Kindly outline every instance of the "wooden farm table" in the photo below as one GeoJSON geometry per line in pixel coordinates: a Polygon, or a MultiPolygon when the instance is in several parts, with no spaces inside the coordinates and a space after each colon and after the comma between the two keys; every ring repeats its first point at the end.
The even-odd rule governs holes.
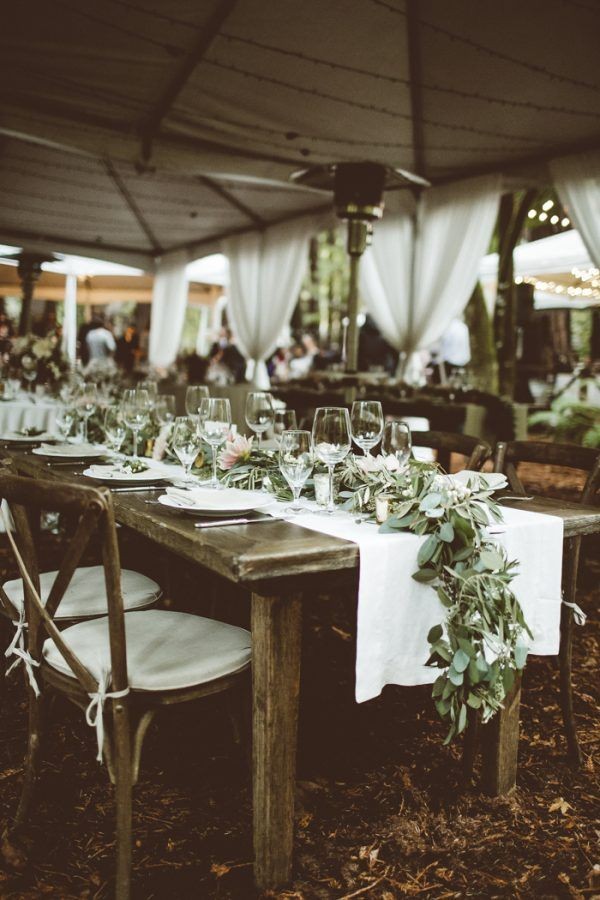
{"type": "MultiPolygon", "coordinates": [[[[232,526],[202,530],[195,529],[193,519],[145,503],[156,492],[112,492],[117,521],[181,557],[248,588],[252,595],[251,621],[253,652],[253,796],[255,879],[259,889],[274,888],[290,880],[292,864],[294,799],[300,664],[302,597],[316,588],[326,592],[328,584],[343,575],[356,590],[359,561],[358,545],[280,521],[254,526],[232,526]]],[[[494,720],[484,747],[488,789],[495,793],[506,793],[514,787],[516,776],[516,751],[518,739],[518,694],[494,720]]],[[[518,504],[519,508],[561,516],[566,538],[600,531],[600,510],[538,497],[518,504]]],[[[47,465],[43,459],[16,450],[11,455],[20,473],[30,476],[83,483],[75,473],[83,471],[81,466],[47,465]]]]}

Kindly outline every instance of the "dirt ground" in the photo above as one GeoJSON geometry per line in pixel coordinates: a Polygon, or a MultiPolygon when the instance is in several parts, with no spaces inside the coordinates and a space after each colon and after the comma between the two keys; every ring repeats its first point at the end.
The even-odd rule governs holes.
{"type": "MultiPolygon", "coordinates": [[[[444,731],[433,710],[429,688],[386,689],[380,699],[358,706],[353,702],[353,603],[315,596],[306,619],[300,735],[294,881],[276,897],[309,898],[483,897],[600,897],[599,820],[598,762],[600,553],[597,539],[586,539],[582,561],[581,604],[589,614],[588,624],[576,632],[575,667],[577,721],[585,762],[580,772],[568,767],[562,735],[556,662],[547,658],[530,659],[524,675],[518,790],[509,799],[490,799],[461,783],[460,746],[441,747],[444,731]]],[[[134,809],[134,897],[149,899],[252,898],[251,798],[248,768],[218,701],[168,711],[154,723],[146,742],[134,809]]],[[[58,703],[48,737],[38,801],[27,841],[28,864],[22,872],[0,860],[0,898],[107,898],[111,896],[114,806],[106,771],[95,762],[95,740],[79,709],[58,703]]],[[[26,735],[26,718],[22,681],[12,678],[2,690],[0,721],[0,818],[4,824],[17,807],[26,735]]],[[[556,470],[541,483],[537,472],[527,472],[530,485],[570,494],[577,485],[556,470]]],[[[0,544],[0,571],[3,577],[10,568],[6,546],[0,544]]]]}

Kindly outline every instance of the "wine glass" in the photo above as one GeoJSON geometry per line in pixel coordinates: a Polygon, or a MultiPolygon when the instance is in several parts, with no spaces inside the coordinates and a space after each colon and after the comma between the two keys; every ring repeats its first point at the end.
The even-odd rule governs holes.
{"type": "Polygon", "coordinates": [[[165,394],[158,396],[155,406],[155,412],[158,420],[161,425],[167,425],[172,423],[175,419],[176,405],[176,399],[174,395],[165,394]]]}
{"type": "Polygon", "coordinates": [[[217,448],[225,443],[231,427],[231,409],[229,400],[221,398],[208,398],[201,401],[198,418],[198,429],[203,440],[211,446],[212,454],[212,479],[209,485],[213,488],[221,488],[217,473],[217,448]]]}
{"type": "Polygon", "coordinates": [[[352,406],[351,415],[352,437],[354,441],[363,451],[366,457],[370,450],[380,442],[383,432],[384,420],[382,407],[380,401],[356,400],[352,406]]]}
{"type": "Polygon", "coordinates": [[[407,422],[394,420],[386,424],[384,430],[382,440],[382,454],[385,456],[394,456],[399,462],[402,468],[407,464],[412,452],[412,440],[410,428],[407,422]]]}
{"type": "Polygon", "coordinates": [[[273,427],[275,439],[279,445],[281,441],[281,435],[286,431],[297,431],[298,429],[296,414],[294,410],[290,409],[275,409],[274,414],[274,420],[273,427]]]}
{"type": "Polygon", "coordinates": [[[185,416],[175,418],[172,437],[172,447],[180,462],[183,468],[185,481],[191,481],[195,480],[191,476],[191,468],[197,457],[201,447],[201,442],[196,423],[192,417],[185,416]]]}
{"type": "Polygon", "coordinates": [[[256,433],[257,437],[257,446],[260,450],[262,434],[268,430],[273,424],[274,420],[274,413],[271,394],[266,392],[250,392],[247,396],[246,400],[245,415],[246,422],[250,429],[256,433]]]}
{"type": "Polygon", "coordinates": [[[75,396],[75,405],[79,414],[83,420],[83,442],[88,443],[88,423],[89,419],[96,409],[97,405],[97,388],[95,382],[84,382],[79,387],[75,396]]]}
{"type": "Polygon", "coordinates": [[[314,451],[317,458],[327,466],[329,477],[329,498],[327,513],[331,515],[334,511],[333,484],[333,474],[335,465],[343,460],[351,450],[351,426],[349,414],[347,408],[331,407],[321,407],[316,410],[313,426],[312,435],[314,451]]]}
{"type": "Polygon", "coordinates": [[[150,380],[145,380],[140,382],[138,386],[139,389],[147,391],[150,401],[151,405],[155,405],[158,395],[158,389],[156,381],[150,380]]]}
{"type": "Polygon", "coordinates": [[[205,385],[191,385],[186,388],[185,405],[187,415],[191,417],[197,425],[200,405],[202,400],[209,398],[209,388],[205,385]]]}
{"type": "Polygon", "coordinates": [[[121,411],[118,407],[112,406],[106,409],[104,419],[104,434],[106,442],[115,455],[117,456],[125,439],[126,433],[126,425],[121,411]]]}
{"type": "Polygon", "coordinates": [[[122,407],[123,418],[127,426],[131,429],[133,436],[133,458],[138,460],[138,435],[140,431],[147,422],[150,410],[150,399],[147,390],[139,388],[128,389],[123,392],[122,407]]]}
{"type": "Polygon", "coordinates": [[[55,422],[63,442],[66,442],[71,432],[76,416],[75,411],[73,407],[61,406],[57,411],[55,422]]]}
{"type": "Polygon", "coordinates": [[[289,511],[296,514],[302,510],[299,501],[300,493],[313,468],[313,461],[310,432],[303,430],[285,430],[281,435],[279,451],[279,464],[280,470],[293,492],[293,501],[289,511]]]}
{"type": "Polygon", "coordinates": [[[37,377],[37,364],[35,358],[28,355],[24,355],[21,360],[22,372],[23,377],[28,384],[28,389],[29,393],[33,394],[34,388],[34,383],[37,377]]]}

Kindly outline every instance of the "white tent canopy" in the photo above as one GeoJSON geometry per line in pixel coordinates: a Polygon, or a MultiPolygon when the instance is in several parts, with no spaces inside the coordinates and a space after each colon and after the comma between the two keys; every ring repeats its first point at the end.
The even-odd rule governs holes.
{"type": "Polygon", "coordinates": [[[108,0],[104,3],[34,0],[5,9],[0,40],[0,240],[35,250],[63,250],[150,268],[155,258],[182,248],[192,258],[220,249],[221,238],[332,205],[330,195],[293,186],[288,179],[293,170],[315,163],[367,159],[416,171],[435,183],[491,171],[540,176],[540,160],[598,144],[597,9],[592,3],[459,0],[331,0],[277,0],[206,0],[202,4],[181,0],[159,5],[153,0],[108,0]]]}

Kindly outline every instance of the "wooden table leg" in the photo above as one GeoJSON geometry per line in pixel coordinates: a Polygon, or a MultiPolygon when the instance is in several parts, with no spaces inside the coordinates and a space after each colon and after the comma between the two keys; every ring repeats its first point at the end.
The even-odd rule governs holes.
{"type": "Polygon", "coordinates": [[[253,694],[253,818],[254,824],[255,882],[260,890],[276,888],[290,880],[292,865],[298,709],[300,674],[301,624],[301,599],[298,595],[283,597],[266,597],[254,594],[252,598],[253,694]]]}
{"type": "Polygon", "coordinates": [[[504,701],[504,709],[500,710],[482,729],[482,786],[484,791],[493,796],[502,796],[510,793],[516,786],[519,733],[519,715],[521,688],[521,681],[520,677],[515,680],[515,685],[504,701]]]}

